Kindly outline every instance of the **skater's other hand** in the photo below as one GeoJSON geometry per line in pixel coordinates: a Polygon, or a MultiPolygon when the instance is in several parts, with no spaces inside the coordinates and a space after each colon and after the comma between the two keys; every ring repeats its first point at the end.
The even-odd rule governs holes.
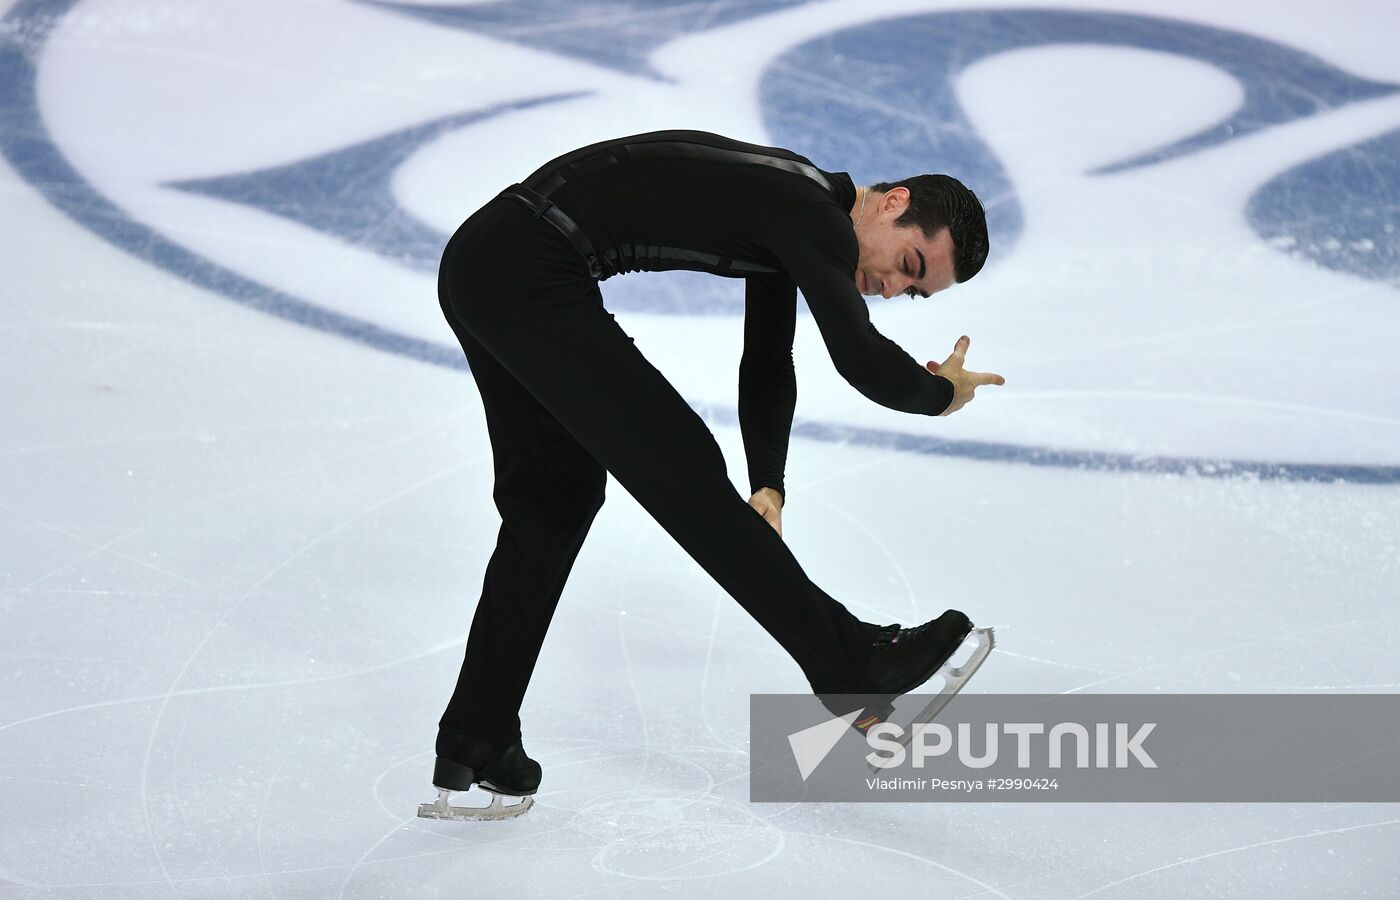
{"type": "Polygon", "coordinates": [[[780,537],[782,533],[781,522],[781,509],[783,501],[782,495],[772,488],[762,488],[749,499],[749,505],[757,511],[776,531],[780,537]]]}
{"type": "Polygon", "coordinates": [[[975,388],[985,385],[1005,385],[1005,379],[998,374],[973,372],[964,369],[965,357],[970,344],[970,337],[962,336],[956,343],[952,354],[941,364],[930,360],[926,365],[927,370],[951,380],[954,387],[954,397],[947,408],[939,415],[946,416],[960,409],[974,398],[975,388]]]}

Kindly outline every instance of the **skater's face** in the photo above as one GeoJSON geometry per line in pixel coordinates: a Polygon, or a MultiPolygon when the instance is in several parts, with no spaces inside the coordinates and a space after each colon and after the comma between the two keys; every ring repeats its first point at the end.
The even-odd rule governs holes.
{"type": "Polygon", "coordinates": [[[916,226],[902,226],[894,224],[909,204],[909,193],[906,188],[897,187],[884,194],[871,193],[866,200],[867,207],[855,227],[859,245],[859,258],[854,276],[856,285],[863,295],[878,295],[888,298],[902,294],[925,297],[943,290],[955,283],[953,256],[954,246],[949,230],[944,227],[930,237],[916,226]]]}

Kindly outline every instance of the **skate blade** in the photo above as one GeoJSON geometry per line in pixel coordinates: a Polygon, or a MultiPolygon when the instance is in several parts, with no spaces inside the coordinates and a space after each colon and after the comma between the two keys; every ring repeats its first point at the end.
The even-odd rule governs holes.
{"type": "Polygon", "coordinates": [[[912,740],[916,727],[931,722],[961,690],[987,658],[995,645],[994,627],[973,628],[964,641],[971,639],[977,643],[967,661],[960,665],[945,664],[937,674],[942,675],[943,685],[939,692],[913,719],[896,741],[906,748],[912,740]]]}
{"type": "Polygon", "coordinates": [[[440,788],[437,802],[420,804],[417,816],[423,818],[456,821],[492,821],[513,818],[524,814],[533,806],[534,798],[527,796],[520,802],[509,805],[502,804],[503,795],[488,791],[492,798],[490,805],[483,807],[474,807],[452,806],[449,801],[452,791],[440,788]]]}

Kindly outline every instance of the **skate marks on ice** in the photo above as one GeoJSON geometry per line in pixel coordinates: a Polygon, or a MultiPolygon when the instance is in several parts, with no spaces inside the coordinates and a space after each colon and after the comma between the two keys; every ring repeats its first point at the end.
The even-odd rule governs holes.
{"type": "Polygon", "coordinates": [[[883,453],[877,453],[875,460],[847,464],[814,478],[803,487],[804,499],[820,504],[826,512],[863,537],[879,556],[883,567],[890,573],[887,577],[899,585],[897,594],[907,607],[901,614],[887,608],[873,609],[867,604],[853,610],[859,617],[871,621],[896,621],[906,617],[916,621],[923,621],[931,616],[922,614],[913,581],[906,567],[898,555],[879,534],[840,503],[832,499],[822,487],[825,482],[849,479],[859,471],[872,466],[887,466],[889,462],[883,453]]]}
{"type": "MultiPolygon", "coordinates": [[[[976,892],[952,894],[952,887],[947,887],[948,895],[963,898],[987,896],[1009,900],[1013,899],[997,888],[978,879],[970,874],[939,861],[891,846],[835,835],[787,831],[789,837],[810,839],[816,842],[827,841],[857,847],[867,854],[864,858],[868,861],[872,857],[892,856],[932,868],[970,883],[980,889],[976,892]]],[[[920,878],[921,896],[946,896],[928,884],[927,878],[920,878]]],[[[866,863],[877,871],[878,864],[866,863]]]]}
{"type": "Polygon", "coordinates": [[[1201,854],[1188,858],[1150,868],[1105,884],[1076,896],[1073,900],[1083,900],[1132,882],[1186,866],[1260,849],[1312,839],[1319,839],[1361,831],[1400,825],[1400,818],[1328,829],[1313,829],[1283,837],[1225,848],[1201,854]]]}
{"type": "MultiPolygon", "coordinates": [[[[546,773],[533,810],[517,819],[498,821],[440,821],[403,815],[407,799],[422,795],[433,762],[429,752],[398,760],[379,776],[372,791],[387,824],[385,831],[363,852],[346,877],[341,895],[354,895],[353,882],[358,872],[420,857],[460,854],[473,861],[478,853],[506,849],[582,854],[596,874],[633,881],[691,881],[738,873],[765,865],[784,850],[783,830],[770,821],[771,807],[752,807],[747,800],[747,759],[737,753],[685,743],[624,746],[613,740],[542,741],[537,756],[546,773]],[[645,781],[637,776],[644,768],[651,773],[645,781]]],[[[473,789],[464,803],[485,805],[481,793],[473,789]]],[[[597,889],[605,894],[618,884],[612,879],[597,889]]],[[[454,794],[454,806],[465,795],[454,794]]]]}
{"type": "Polygon", "coordinates": [[[701,880],[739,873],[763,866],[783,851],[785,844],[784,832],[755,811],[744,799],[732,799],[712,795],[696,796],[660,789],[640,789],[601,795],[591,799],[575,812],[570,827],[596,841],[599,846],[591,865],[600,872],[640,881],[701,880]]]}
{"type": "Polygon", "coordinates": [[[745,871],[764,865],[784,850],[784,833],[747,802],[746,757],[727,750],[684,743],[672,744],[653,741],[644,746],[619,750],[617,743],[599,742],[577,745],[555,756],[549,770],[555,775],[556,787],[532,815],[538,816],[547,804],[561,808],[569,831],[594,849],[590,864],[596,871],[633,880],[696,880],[745,871]]]}
{"type": "Polygon", "coordinates": [[[164,877],[172,880],[155,834],[151,805],[150,779],[153,755],[169,703],[194,664],[209,643],[247,600],[255,595],[281,572],[323,543],[330,540],[363,520],[411,495],[481,461],[485,457],[477,457],[435,472],[362,507],[313,535],[266,572],[241,594],[237,599],[210,627],[203,638],[191,651],[159,703],[150,726],[147,744],[141,767],[140,790],[143,817],[153,853],[164,877]]]}

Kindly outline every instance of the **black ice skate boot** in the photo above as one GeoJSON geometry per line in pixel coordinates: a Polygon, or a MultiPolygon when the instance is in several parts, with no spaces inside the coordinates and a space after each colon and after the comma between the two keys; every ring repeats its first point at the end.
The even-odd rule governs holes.
{"type": "Polygon", "coordinates": [[[420,805],[418,815],[427,818],[474,820],[502,819],[521,815],[531,807],[541,779],[541,766],[527,756],[519,739],[498,747],[450,726],[441,726],[436,744],[437,757],[432,781],[440,794],[436,803],[420,805]],[[451,793],[469,790],[475,784],[492,796],[491,805],[484,807],[462,807],[450,805],[451,793]],[[500,800],[502,796],[526,797],[521,803],[505,807],[500,800]]]}
{"type": "Polygon", "coordinates": [[[490,759],[492,748],[489,743],[452,726],[441,725],[435,746],[437,757],[434,769],[433,783],[437,788],[455,791],[467,791],[478,781],[477,772],[490,759]]]}
{"type": "Polygon", "coordinates": [[[939,618],[912,628],[890,625],[879,630],[873,641],[873,650],[866,667],[866,677],[874,693],[900,695],[914,690],[929,680],[960,646],[972,629],[972,623],[963,612],[948,609],[939,618]]]}
{"type": "MultiPolygon", "coordinates": [[[[839,715],[857,708],[861,709],[851,726],[862,734],[888,719],[894,711],[893,702],[898,696],[914,691],[942,670],[943,684],[937,695],[914,719],[909,727],[930,721],[963,686],[985,659],[994,645],[992,628],[975,628],[964,613],[949,609],[937,619],[912,628],[891,625],[883,627],[865,624],[872,644],[865,671],[868,693],[823,699],[828,708],[839,715]],[[956,667],[947,663],[969,635],[973,633],[978,645],[968,661],[956,667]]],[[[906,744],[912,732],[906,729],[898,740],[906,744]]]]}
{"type": "Polygon", "coordinates": [[[477,771],[477,782],[485,789],[511,796],[528,796],[536,793],[541,780],[542,770],[540,765],[526,755],[521,742],[517,741],[494,750],[487,762],[477,771]]]}

